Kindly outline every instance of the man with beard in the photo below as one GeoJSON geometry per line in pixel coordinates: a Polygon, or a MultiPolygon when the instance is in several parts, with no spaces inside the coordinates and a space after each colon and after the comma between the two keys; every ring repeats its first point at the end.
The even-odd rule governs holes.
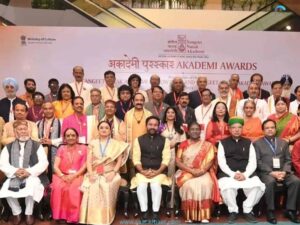
{"type": "MultiPolygon", "coordinates": [[[[133,103],[134,107],[125,114],[124,123],[125,121],[126,129],[126,142],[133,146],[133,141],[138,137],[146,133],[147,131],[145,120],[153,114],[144,108],[145,99],[143,94],[139,93],[136,93],[133,99],[133,103]]],[[[134,168],[132,162],[132,151],[131,149],[128,162],[129,174],[130,178],[134,176],[135,174],[134,168]]]]}
{"type": "Polygon", "coordinates": [[[40,143],[32,140],[28,131],[28,122],[17,120],[13,122],[13,128],[15,133],[16,139],[2,150],[0,158],[0,168],[8,178],[3,185],[0,191],[0,198],[6,198],[7,201],[13,213],[13,224],[16,225],[20,224],[22,219],[22,209],[18,201],[18,198],[25,198],[25,205],[26,225],[32,225],[34,222],[33,213],[34,201],[38,202],[42,199],[44,191],[44,186],[48,185],[49,181],[44,173],[48,165],[48,161],[42,146],[40,143]]]}
{"type": "Polygon", "coordinates": [[[17,97],[16,96],[16,91],[17,93],[19,87],[17,82],[16,79],[10,77],[3,79],[3,88],[6,94],[6,97],[0,100],[0,116],[4,119],[5,123],[9,122],[14,121],[15,118],[14,117],[13,109],[16,104],[19,103],[25,104],[26,102],[23,100],[17,97]]]}
{"type": "Polygon", "coordinates": [[[90,91],[93,87],[92,85],[85,82],[84,79],[84,71],[83,67],[79,66],[75,66],[74,68],[73,66],[73,76],[75,80],[75,81],[69,84],[72,88],[75,94],[75,96],[81,96],[83,99],[86,105],[84,106],[87,106],[90,102],[90,91]]]}
{"type": "Polygon", "coordinates": [[[182,92],[179,96],[179,103],[176,107],[175,105],[175,109],[177,112],[178,116],[180,120],[179,124],[183,124],[184,128],[184,129],[187,133],[187,125],[191,123],[196,121],[196,119],[194,109],[188,106],[189,102],[189,97],[188,93],[184,92],[182,92]]]}
{"type": "Polygon", "coordinates": [[[118,90],[116,86],[115,88],[116,77],[114,72],[109,70],[104,73],[104,80],[105,82],[104,87],[100,88],[100,89],[102,96],[102,102],[104,103],[108,100],[118,101],[118,90]]]}
{"type": "Polygon", "coordinates": [[[79,138],[79,143],[86,144],[95,137],[96,133],[97,135],[96,119],[94,115],[88,116],[84,114],[84,100],[81,96],[76,96],[72,101],[72,105],[74,112],[73,114],[65,118],[62,123],[62,130],[61,134],[65,134],[64,133],[67,128],[73,128],[78,132],[79,138]]]}
{"type": "Polygon", "coordinates": [[[57,100],[58,91],[59,87],[59,81],[57,79],[53,78],[51,78],[48,82],[48,88],[50,89],[50,93],[46,95],[45,96],[45,102],[53,102],[57,100]]]}
{"type": "Polygon", "coordinates": [[[290,102],[294,101],[296,98],[296,96],[292,93],[292,89],[291,88],[293,84],[293,80],[291,76],[287,74],[283,74],[280,80],[280,81],[283,87],[282,95],[281,96],[286,98],[290,100],[290,102]]]}
{"type": "Polygon", "coordinates": [[[19,96],[19,97],[25,101],[26,101],[27,105],[30,107],[34,106],[33,105],[33,99],[32,94],[35,92],[36,88],[36,84],[35,80],[31,78],[28,78],[24,80],[24,84],[26,92],[23,95],[19,96]]]}
{"type": "MultiPolygon", "coordinates": [[[[267,100],[270,95],[270,93],[266,90],[262,89],[261,86],[263,81],[263,77],[262,75],[258,73],[255,73],[251,75],[250,80],[251,83],[256,83],[258,87],[258,92],[257,97],[258,99],[262,99],[267,100]]],[[[247,89],[246,91],[243,92],[244,99],[245,99],[251,96],[247,89]]]]}
{"type": "Polygon", "coordinates": [[[166,95],[164,101],[164,102],[170,106],[174,106],[178,104],[179,102],[179,97],[180,93],[184,91],[185,86],[182,78],[180,77],[176,77],[172,80],[171,87],[171,92],[166,95]]]}
{"type": "Polygon", "coordinates": [[[137,194],[140,207],[142,213],[141,218],[142,223],[148,223],[148,185],[150,186],[152,199],[152,223],[157,224],[159,221],[159,212],[162,194],[162,189],[161,185],[170,185],[171,181],[166,175],[168,165],[171,157],[170,150],[170,145],[169,140],[162,136],[158,134],[158,129],[160,121],[158,117],[151,116],[146,119],[146,125],[147,133],[135,139],[133,147],[133,163],[137,171],[136,175],[131,181],[131,188],[137,188],[137,194]]]}
{"type": "MultiPolygon", "coordinates": [[[[14,106],[13,111],[15,119],[16,120],[23,121],[27,121],[27,124],[29,132],[30,138],[34,140],[38,141],[38,133],[36,124],[34,122],[27,120],[26,120],[28,113],[28,108],[26,104],[18,103],[14,106]]],[[[11,122],[9,122],[4,125],[3,134],[1,141],[2,145],[6,145],[16,140],[14,129],[13,126],[13,121],[11,122]]]]}

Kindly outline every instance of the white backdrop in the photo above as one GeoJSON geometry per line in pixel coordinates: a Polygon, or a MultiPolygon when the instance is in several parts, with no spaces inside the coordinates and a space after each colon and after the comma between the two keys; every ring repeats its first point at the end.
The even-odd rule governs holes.
{"type": "MultiPolygon", "coordinates": [[[[240,84],[242,89],[246,89],[250,75],[257,71],[265,76],[264,88],[269,89],[271,81],[279,79],[282,74],[291,74],[294,80],[294,87],[300,83],[299,73],[300,69],[300,33],[284,32],[259,32],[180,30],[157,30],[92,28],[40,27],[0,27],[0,75],[2,79],[8,76],[16,77],[21,88],[19,95],[23,92],[23,80],[30,77],[37,81],[37,90],[48,93],[47,80],[53,77],[58,79],[61,83],[73,81],[72,72],[73,65],[82,65],[85,70],[85,79],[95,87],[100,87],[103,82],[103,73],[107,70],[113,70],[117,74],[117,86],[127,82],[128,76],[134,72],[142,76],[142,89],[147,89],[149,85],[149,77],[155,73],[161,77],[161,84],[168,92],[171,79],[175,76],[182,76],[186,84],[186,92],[196,89],[196,77],[200,74],[206,75],[209,80],[209,88],[216,91],[218,81],[229,78],[230,74],[235,73],[240,74],[241,80],[240,84]]],[[[3,95],[3,91],[0,87],[0,94],[3,95]]]]}

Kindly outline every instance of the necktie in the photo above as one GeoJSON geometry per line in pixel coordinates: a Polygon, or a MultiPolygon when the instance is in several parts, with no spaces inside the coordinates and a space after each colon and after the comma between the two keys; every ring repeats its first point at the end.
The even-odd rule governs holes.
{"type": "Polygon", "coordinates": [[[13,105],[13,99],[9,99],[10,103],[9,118],[9,122],[15,121],[14,120],[13,105]]]}

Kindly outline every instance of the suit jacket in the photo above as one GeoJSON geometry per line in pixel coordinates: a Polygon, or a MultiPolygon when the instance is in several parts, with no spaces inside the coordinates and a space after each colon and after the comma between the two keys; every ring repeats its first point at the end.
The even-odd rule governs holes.
{"type": "MultiPolygon", "coordinates": [[[[10,105],[10,101],[7,97],[0,100],[0,116],[4,119],[5,123],[9,122],[10,105]]],[[[14,106],[19,103],[24,104],[25,104],[27,103],[23,100],[17,97],[13,100],[13,106],[14,106]]]]}
{"type": "Polygon", "coordinates": [[[156,112],[159,112],[155,110],[153,101],[151,101],[146,103],[145,104],[145,108],[150,111],[153,115],[159,117],[159,118],[162,122],[165,112],[165,111],[169,105],[163,102],[162,101],[163,106],[162,104],[162,109],[160,113],[159,114],[158,116],[156,112]]]}
{"type": "MultiPolygon", "coordinates": [[[[263,99],[267,100],[270,95],[271,94],[267,91],[263,89],[261,89],[261,92],[259,97],[257,98],[262,99],[263,99]]],[[[244,100],[245,99],[249,97],[248,91],[246,89],[243,93],[244,100]]]]}
{"type": "MultiPolygon", "coordinates": [[[[261,138],[252,144],[254,145],[256,151],[257,163],[257,171],[259,175],[262,174],[268,174],[274,170],[273,167],[273,158],[274,154],[270,146],[263,136],[262,138],[261,138]]],[[[289,150],[288,143],[283,140],[280,138],[276,137],[276,150],[275,148],[276,157],[279,158],[280,162],[280,171],[284,171],[288,173],[291,173],[291,158],[289,150]]]]}
{"type": "Polygon", "coordinates": [[[190,108],[192,107],[187,107],[186,112],[185,119],[184,119],[182,114],[181,111],[178,106],[175,106],[175,108],[177,112],[178,116],[180,120],[179,122],[180,124],[184,123],[189,124],[192,122],[195,122],[196,120],[194,109],[190,108]]]}
{"type": "MultiPolygon", "coordinates": [[[[190,103],[189,101],[189,106],[194,109],[198,107],[198,106],[202,104],[201,95],[200,97],[199,92],[200,91],[196,90],[189,93],[189,97],[190,103]]],[[[212,96],[212,100],[216,98],[215,94],[211,92],[212,96]]]]}

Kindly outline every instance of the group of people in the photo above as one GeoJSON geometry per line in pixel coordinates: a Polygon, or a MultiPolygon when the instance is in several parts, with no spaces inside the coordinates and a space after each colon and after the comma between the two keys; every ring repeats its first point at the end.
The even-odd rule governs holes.
{"type": "Polygon", "coordinates": [[[0,100],[0,129],[2,150],[0,158],[0,169],[5,176],[0,193],[3,202],[5,198],[13,215],[13,224],[18,225],[22,220],[22,210],[17,198],[25,198],[25,207],[26,224],[30,225],[34,223],[33,210],[34,202],[40,202],[43,198],[45,191],[51,189],[50,202],[53,219],[70,223],[97,224],[112,224],[116,213],[116,205],[120,186],[125,186],[136,191],[141,213],[141,223],[158,223],[162,197],[162,186],[168,186],[172,193],[170,207],[174,207],[177,187],[181,201],[181,208],[187,223],[198,221],[208,223],[211,219],[213,204],[226,203],[229,212],[228,223],[234,223],[241,211],[248,222],[257,223],[252,211],[254,206],[265,196],[267,221],[276,225],[275,204],[275,194],[277,185],[282,184],[287,190],[286,210],[285,215],[291,222],[300,223],[296,213],[300,197],[300,121],[298,116],[300,99],[300,85],[295,88],[294,95],[291,90],[293,79],[288,75],[282,76],[280,80],[272,82],[271,93],[261,88],[263,75],[256,73],[251,76],[248,88],[244,93],[239,88],[239,74],[232,74],[229,81],[219,81],[217,95],[207,88],[207,77],[199,76],[197,80],[198,89],[189,93],[184,91],[185,86],[183,78],[175,77],[171,83],[171,92],[167,93],[160,85],[160,77],[152,74],[150,81],[151,89],[141,90],[141,77],[137,74],[132,74],[128,79],[128,85],[115,86],[116,76],[112,70],[104,73],[105,84],[99,90],[84,81],[84,69],[77,65],[73,69],[74,82],[60,84],[56,78],[49,79],[48,86],[51,92],[46,95],[36,90],[36,81],[30,78],[24,80],[26,93],[17,97],[18,83],[15,79],[10,77],[3,80],[3,86],[6,96],[0,100]],[[236,204],[238,189],[242,189],[246,197],[241,209],[236,204]],[[152,208],[148,208],[148,201],[152,201],[152,208]],[[150,189],[151,199],[147,196],[150,189]]]}

